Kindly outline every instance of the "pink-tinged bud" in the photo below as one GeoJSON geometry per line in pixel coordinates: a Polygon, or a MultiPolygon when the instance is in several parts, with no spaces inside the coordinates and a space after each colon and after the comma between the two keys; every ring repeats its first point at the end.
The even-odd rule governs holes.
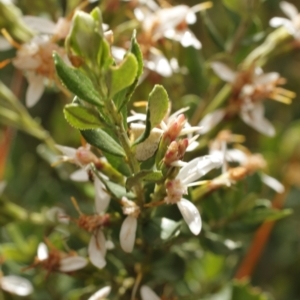
{"type": "Polygon", "coordinates": [[[172,141],[167,150],[164,159],[164,164],[167,165],[171,165],[171,163],[177,160],[178,148],[178,142],[176,141],[172,141]]]}
{"type": "Polygon", "coordinates": [[[185,153],[187,148],[189,145],[189,141],[186,137],[185,139],[179,140],[178,143],[178,158],[177,158],[178,160],[182,159],[185,153]]]}
{"type": "Polygon", "coordinates": [[[97,163],[98,161],[98,159],[95,154],[93,154],[90,150],[85,148],[86,147],[81,147],[77,149],[76,153],[76,157],[81,164],[86,165],[90,163],[97,163]]]}
{"type": "Polygon", "coordinates": [[[179,135],[181,131],[182,130],[186,120],[184,115],[182,114],[180,114],[175,120],[170,123],[167,129],[164,134],[164,138],[165,137],[169,138],[170,141],[174,141],[179,135]]]}
{"type": "Polygon", "coordinates": [[[167,166],[169,166],[175,161],[181,160],[184,155],[189,143],[188,140],[189,139],[181,139],[183,140],[176,141],[172,141],[167,150],[164,159],[164,164],[167,166]]]}

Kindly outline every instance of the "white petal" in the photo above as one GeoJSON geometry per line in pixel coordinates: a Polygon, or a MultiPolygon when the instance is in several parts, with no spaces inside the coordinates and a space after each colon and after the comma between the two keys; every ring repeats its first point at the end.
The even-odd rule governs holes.
{"type": "Polygon", "coordinates": [[[226,65],[220,62],[213,62],[212,61],[211,66],[216,75],[223,80],[231,83],[235,81],[236,77],[236,72],[227,67],[226,65]]]}
{"type": "Polygon", "coordinates": [[[52,222],[58,222],[66,224],[68,224],[70,219],[69,218],[66,214],[65,212],[62,208],[54,206],[55,207],[50,208],[46,213],[46,217],[52,222]]]}
{"type": "Polygon", "coordinates": [[[262,173],[261,174],[261,178],[264,183],[272,189],[278,193],[283,193],[285,189],[283,185],[276,179],[266,174],[262,173]]]}
{"type": "Polygon", "coordinates": [[[201,231],[202,223],[199,211],[193,203],[186,199],[182,198],[177,204],[178,207],[185,221],[194,235],[198,235],[201,231]]]}
{"type": "Polygon", "coordinates": [[[189,29],[183,30],[177,30],[173,28],[169,29],[164,32],[164,36],[167,38],[177,41],[181,43],[183,47],[187,47],[192,46],[197,49],[199,49],[201,48],[201,44],[199,40],[196,37],[189,29]]]}
{"type": "Polygon", "coordinates": [[[282,10],[291,20],[295,18],[298,14],[299,13],[297,7],[292,4],[288,2],[284,1],[281,1],[279,5],[282,10]]]}
{"type": "Polygon", "coordinates": [[[129,123],[139,121],[145,121],[146,119],[146,114],[136,113],[131,116],[127,117],[127,123],[129,123]]]}
{"type": "Polygon", "coordinates": [[[164,77],[169,77],[171,76],[173,72],[169,62],[167,58],[158,50],[153,48],[151,48],[150,60],[149,61],[145,61],[145,66],[151,70],[158,73],[160,75],[164,77]]]}
{"type": "Polygon", "coordinates": [[[0,36],[0,51],[4,51],[12,49],[12,45],[4,38],[0,36]]]}
{"type": "Polygon", "coordinates": [[[266,84],[271,83],[279,79],[280,77],[279,73],[275,72],[270,72],[272,73],[267,73],[259,75],[254,78],[254,82],[257,84],[266,84]]]}
{"type": "Polygon", "coordinates": [[[165,32],[167,29],[174,28],[179,24],[186,19],[187,14],[190,12],[190,8],[188,6],[184,5],[179,5],[169,8],[161,9],[157,12],[157,16],[159,20],[159,25],[157,28],[158,31],[165,32]]]}
{"type": "Polygon", "coordinates": [[[272,124],[265,118],[264,117],[264,108],[262,104],[258,103],[252,108],[254,109],[250,110],[242,110],[240,114],[240,116],[244,122],[261,133],[271,137],[275,135],[275,130],[272,124]]]}
{"type": "Polygon", "coordinates": [[[123,60],[126,53],[126,50],[122,48],[114,46],[111,47],[111,52],[113,56],[117,61],[117,62],[121,62],[123,60]]]}
{"type": "Polygon", "coordinates": [[[140,290],[140,292],[142,300],[160,300],[160,299],[154,291],[149,287],[145,285],[143,285],[140,290]]]}
{"type": "Polygon", "coordinates": [[[288,19],[280,17],[273,17],[269,22],[270,26],[276,28],[282,26],[284,26],[288,30],[290,34],[294,34],[295,30],[295,29],[292,22],[288,19]]]}
{"type": "Polygon", "coordinates": [[[114,241],[108,240],[107,240],[105,245],[107,250],[111,250],[115,248],[115,246],[113,242],[114,241]]]}
{"type": "Polygon", "coordinates": [[[87,170],[86,170],[82,168],[82,169],[77,170],[73,172],[70,176],[70,179],[74,181],[81,182],[85,182],[89,181],[89,178],[87,170]]]}
{"type": "Polygon", "coordinates": [[[120,234],[120,243],[121,247],[125,252],[130,253],[133,251],[136,235],[137,224],[137,220],[136,218],[131,216],[127,216],[123,222],[121,227],[120,234]]]}
{"type": "Polygon", "coordinates": [[[244,152],[239,149],[231,149],[226,151],[226,161],[233,162],[237,162],[242,165],[247,163],[248,159],[248,158],[245,152],[244,152]]]}
{"type": "Polygon", "coordinates": [[[42,261],[48,258],[49,254],[48,253],[48,249],[45,243],[40,243],[38,246],[37,252],[37,256],[40,261],[42,261]]]}
{"type": "Polygon", "coordinates": [[[14,294],[20,296],[26,296],[30,295],[33,291],[33,287],[31,283],[26,279],[25,278],[13,275],[8,275],[10,276],[5,276],[1,278],[0,279],[0,285],[3,290],[12,294],[14,294]]]}
{"type": "Polygon", "coordinates": [[[188,184],[197,180],[201,177],[205,175],[212,170],[212,169],[221,167],[221,166],[223,162],[222,157],[221,158],[217,155],[208,155],[200,157],[194,159],[189,162],[183,167],[180,170],[176,178],[181,180],[183,185],[188,185],[188,184]]]}
{"type": "Polygon", "coordinates": [[[201,121],[198,125],[199,126],[203,128],[199,131],[203,134],[204,134],[208,132],[218,124],[224,117],[226,113],[225,109],[218,109],[213,112],[206,115],[201,121]]]}
{"type": "Polygon", "coordinates": [[[34,74],[35,73],[28,73],[27,78],[29,85],[26,92],[26,105],[27,107],[31,107],[35,105],[38,101],[42,95],[44,91],[44,79],[42,76],[34,74]]]}
{"type": "Polygon", "coordinates": [[[104,212],[107,208],[110,202],[111,196],[106,192],[105,191],[105,187],[103,183],[96,177],[94,180],[95,194],[95,202],[96,212],[99,213],[99,214],[104,212]]]}
{"type": "Polygon", "coordinates": [[[17,68],[21,70],[28,71],[33,70],[37,68],[41,65],[41,61],[39,57],[30,57],[30,54],[20,55],[18,55],[20,50],[18,50],[17,55],[12,61],[12,64],[17,68]]]}
{"type": "Polygon", "coordinates": [[[93,265],[101,269],[106,265],[105,257],[106,253],[106,244],[105,237],[102,231],[98,230],[97,232],[93,234],[89,243],[88,250],[90,260],[93,265]]]}
{"type": "Polygon", "coordinates": [[[40,33],[50,34],[54,34],[56,24],[50,20],[48,19],[32,16],[28,16],[23,16],[22,19],[25,23],[27,25],[32,29],[40,33]]]}
{"type": "Polygon", "coordinates": [[[54,146],[66,156],[73,159],[76,157],[76,153],[77,149],[70,147],[59,145],[57,144],[54,146]]]}
{"type": "Polygon", "coordinates": [[[84,268],[87,264],[87,259],[83,257],[77,256],[71,256],[62,259],[61,258],[59,270],[62,272],[70,272],[84,268]]]}
{"type": "Polygon", "coordinates": [[[90,297],[89,296],[88,300],[100,300],[104,299],[109,295],[111,291],[111,287],[109,286],[105,286],[107,287],[104,287],[99,290],[90,297]]]}
{"type": "Polygon", "coordinates": [[[191,10],[187,13],[185,21],[189,24],[193,24],[196,23],[197,19],[196,15],[194,11],[191,10]]]}

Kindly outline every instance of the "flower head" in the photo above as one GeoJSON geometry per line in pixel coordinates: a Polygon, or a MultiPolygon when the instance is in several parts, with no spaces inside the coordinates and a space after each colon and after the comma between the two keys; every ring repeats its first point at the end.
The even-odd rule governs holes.
{"type": "Polygon", "coordinates": [[[234,72],[221,62],[214,62],[212,65],[214,72],[222,79],[228,82],[232,85],[232,91],[228,106],[223,109],[219,109],[207,115],[199,124],[199,125],[203,127],[204,132],[208,131],[225,117],[231,117],[238,114],[244,122],[258,131],[268,136],[274,136],[275,130],[272,124],[264,116],[264,108],[262,101],[266,99],[271,99],[288,104],[291,104],[291,99],[295,97],[295,93],[294,93],[278,86],[285,83],[285,79],[275,72],[267,73],[263,73],[262,69],[257,67],[252,66],[247,70],[238,72],[234,72]]]}
{"type": "Polygon", "coordinates": [[[300,40],[300,15],[298,9],[292,4],[288,2],[284,1],[283,1],[279,4],[281,9],[288,18],[276,17],[272,18],[270,21],[270,26],[275,27],[284,26],[291,35],[293,35],[296,40],[300,40]]]}
{"type": "Polygon", "coordinates": [[[213,155],[209,155],[194,159],[183,166],[176,177],[177,178],[167,181],[166,186],[166,191],[167,195],[163,200],[168,204],[176,204],[182,215],[185,221],[193,234],[197,235],[200,233],[202,225],[201,218],[198,210],[196,206],[191,202],[183,197],[184,194],[187,194],[187,187],[199,184],[195,181],[203,176],[213,169],[221,166],[223,162],[219,158],[213,155]]]}
{"type": "Polygon", "coordinates": [[[37,256],[32,266],[41,266],[49,272],[58,271],[66,273],[75,271],[85,267],[87,264],[87,259],[81,256],[77,256],[75,252],[66,253],[59,250],[50,245],[50,251],[45,243],[40,243],[37,250],[37,256]]]}

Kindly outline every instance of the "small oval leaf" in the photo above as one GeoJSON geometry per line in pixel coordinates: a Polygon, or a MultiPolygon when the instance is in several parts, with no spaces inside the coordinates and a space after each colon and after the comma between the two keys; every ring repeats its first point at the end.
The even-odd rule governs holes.
{"type": "Polygon", "coordinates": [[[110,97],[112,97],[117,93],[127,87],[131,85],[135,80],[137,74],[138,68],[138,63],[135,57],[132,53],[128,53],[121,64],[117,66],[110,67],[109,78],[109,83],[108,84],[110,97]]]}
{"type": "Polygon", "coordinates": [[[167,93],[163,86],[159,85],[155,85],[153,89],[149,95],[148,102],[147,114],[146,123],[146,127],[144,133],[135,141],[134,145],[138,144],[146,140],[150,134],[151,130],[161,122],[167,113],[168,112],[169,102],[168,94],[167,93]]]}

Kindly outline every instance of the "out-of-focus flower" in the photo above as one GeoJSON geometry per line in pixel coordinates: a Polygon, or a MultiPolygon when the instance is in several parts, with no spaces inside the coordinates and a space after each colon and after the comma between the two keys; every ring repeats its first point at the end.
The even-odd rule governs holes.
{"type": "MultiPolygon", "coordinates": [[[[201,49],[201,43],[187,26],[196,22],[196,13],[201,10],[209,8],[212,6],[211,2],[206,2],[190,7],[186,5],[180,5],[172,7],[162,8],[152,0],[151,2],[145,1],[139,1],[135,3],[134,13],[136,18],[141,24],[141,32],[139,33],[137,38],[144,57],[144,65],[146,69],[144,76],[148,74],[147,70],[155,72],[164,77],[170,77],[173,73],[186,71],[185,69],[178,66],[178,62],[176,58],[167,59],[166,57],[157,47],[158,42],[165,38],[180,42],[183,47],[193,46],[197,49],[201,49]]],[[[131,4],[134,5],[132,0],[131,4]]]]}
{"type": "Polygon", "coordinates": [[[210,154],[220,158],[223,162],[223,166],[222,175],[216,178],[211,181],[211,186],[221,186],[219,185],[229,186],[237,181],[242,180],[245,176],[250,175],[258,171],[262,181],[264,183],[278,193],[282,193],[284,190],[284,186],[276,179],[262,172],[263,169],[265,169],[267,163],[266,162],[262,155],[258,153],[252,154],[249,150],[244,147],[228,149],[228,143],[239,143],[244,140],[243,136],[233,134],[227,130],[222,130],[218,135],[214,141],[210,145],[210,154]],[[230,167],[230,163],[237,163],[240,165],[237,167],[230,167]]]}
{"type": "Polygon", "coordinates": [[[134,12],[136,17],[142,24],[142,28],[145,39],[150,39],[152,44],[162,38],[168,38],[180,42],[185,47],[192,46],[197,49],[201,49],[201,43],[190,30],[188,27],[189,24],[194,24],[196,21],[196,12],[209,8],[212,6],[211,2],[206,2],[190,7],[182,5],[166,8],[157,8],[157,6],[153,12],[149,7],[141,6],[135,8],[134,12]]]}
{"type": "MultiPolygon", "coordinates": [[[[21,19],[37,34],[28,42],[20,45],[13,41],[9,34],[4,31],[3,32],[12,45],[17,48],[16,57],[11,60],[14,66],[24,72],[28,83],[25,100],[28,107],[34,106],[38,101],[42,95],[45,89],[45,80],[49,82],[55,82],[56,74],[52,55],[55,50],[67,63],[68,61],[65,50],[57,44],[57,41],[65,38],[70,28],[70,20],[61,17],[56,24],[50,20],[33,16],[25,16],[21,19]]],[[[8,49],[2,41],[2,50],[8,49]]]]}
{"type": "Polygon", "coordinates": [[[142,300],[160,300],[160,298],[149,286],[145,285],[143,285],[142,287],[141,285],[140,293],[142,300]]]}
{"type": "Polygon", "coordinates": [[[40,243],[37,250],[37,256],[32,266],[41,266],[49,272],[58,271],[66,273],[75,271],[85,267],[88,262],[86,258],[76,255],[75,252],[66,253],[51,247],[49,252],[46,243],[40,243]]]}
{"type": "Polygon", "coordinates": [[[99,164],[97,163],[101,160],[90,150],[90,145],[86,144],[85,146],[82,146],[76,149],[76,148],[69,147],[60,145],[56,145],[56,148],[64,154],[62,156],[58,156],[58,162],[65,162],[67,161],[73,163],[81,168],[70,175],[70,179],[74,180],[75,181],[80,181],[84,182],[89,180],[88,171],[88,167],[90,163],[99,164]]]}
{"type": "Polygon", "coordinates": [[[127,216],[123,222],[121,227],[120,234],[120,244],[122,249],[126,252],[131,253],[134,247],[137,225],[137,219],[140,213],[140,209],[135,203],[135,202],[129,200],[125,197],[123,197],[121,201],[123,212],[127,216]]]}
{"type": "Polygon", "coordinates": [[[19,276],[13,275],[1,276],[1,273],[0,275],[0,287],[2,290],[11,294],[23,297],[29,296],[33,291],[33,287],[30,281],[25,278],[19,276]]]}
{"type": "Polygon", "coordinates": [[[196,206],[191,202],[183,197],[184,194],[187,194],[187,187],[194,186],[200,184],[195,181],[199,179],[205,175],[213,169],[222,166],[222,161],[216,156],[212,155],[208,155],[202,157],[196,158],[187,163],[183,163],[184,165],[180,170],[175,179],[166,182],[166,189],[167,195],[164,199],[165,203],[170,204],[177,204],[178,207],[185,221],[193,234],[197,235],[200,233],[202,225],[201,218],[198,210],[196,206]]]}
{"type": "Polygon", "coordinates": [[[211,64],[214,71],[221,79],[232,84],[232,91],[228,106],[223,109],[219,109],[205,116],[198,126],[203,126],[202,133],[208,132],[214,126],[224,118],[239,115],[244,122],[258,131],[268,136],[274,136],[275,130],[272,124],[264,116],[264,108],[262,101],[266,99],[270,99],[289,104],[291,103],[291,99],[295,97],[295,93],[278,86],[285,83],[285,79],[280,77],[279,73],[274,72],[268,73],[263,73],[262,69],[254,66],[245,71],[235,72],[222,63],[218,62],[215,62],[211,64]]]}
{"type": "Polygon", "coordinates": [[[106,265],[105,255],[108,248],[107,244],[102,228],[108,224],[110,218],[108,214],[104,214],[103,208],[106,207],[106,202],[104,206],[101,198],[97,199],[95,204],[97,213],[93,215],[87,215],[82,213],[79,208],[75,199],[71,198],[75,207],[79,214],[79,218],[75,221],[79,227],[83,229],[92,234],[88,247],[88,252],[91,263],[95,266],[101,269],[106,265]],[[101,203],[97,203],[98,200],[101,203]]]}
{"type": "Polygon", "coordinates": [[[106,297],[110,294],[111,290],[111,287],[109,286],[105,286],[107,287],[104,287],[99,290],[89,297],[88,300],[102,300],[106,299],[106,297]]]}
{"type": "MultiPolygon", "coordinates": [[[[144,72],[140,78],[139,83],[143,81],[146,78],[150,71],[156,72],[158,74],[164,77],[170,77],[173,73],[184,72],[184,69],[179,67],[178,62],[176,58],[171,58],[169,61],[162,52],[158,49],[154,47],[146,48],[141,47],[144,53],[144,72]]],[[[116,61],[122,61],[126,53],[125,49],[120,47],[112,46],[111,49],[112,55],[116,61]]],[[[139,45],[142,46],[142,44],[139,45]]]]}
{"type": "MultiPolygon", "coordinates": [[[[78,148],[74,148],[60,145],[56,145],[56,148],[64,154],[58,157],[58,162],[64,162],[68,161],[80,167],[80,169],[74,172],[70,175],[70,179],[74,181],[85,182],[89,180],[89,167],[92,162],[96,166],[101,166],[104,158],[98,158],[90,149],[90,145],[87,144],[78,148]]],[[[96,211],[101,213],[105,211],[109,204],[111,196],[105,191],[105,187],[96,175],[93,179],[95,190],[95,201],[96,211]]]]}
{"type": "Polygon", "coordinates": [[[34,37],[31,41],[20,46],[16,53],[16,57],[11,60],[14,66],[24,72],[28,82],[28,87],[26,93],[26,105],[30,107],[34,106],[40,98],[43,93],[45,88],[44,84],[44,80],[47,79],[51,81],[51,82],[55,80],[56,73],[52,55],[54,50],[67,60],[66,54],[64,49],[53,42],[49,35],[40,35],[34,37]]]}
{"type": "Polygon", "coordinates": [[[270,26],[275,27],[277,27],[284,26],[291,35],[293,35],[296,40],[300,40],[300,14],[297,8],[292,4],[288,2],[284,1],[281,1],[279,5],[282,10],[288,18],[276,17],[272,18],[270,21],[270,26]]]}

